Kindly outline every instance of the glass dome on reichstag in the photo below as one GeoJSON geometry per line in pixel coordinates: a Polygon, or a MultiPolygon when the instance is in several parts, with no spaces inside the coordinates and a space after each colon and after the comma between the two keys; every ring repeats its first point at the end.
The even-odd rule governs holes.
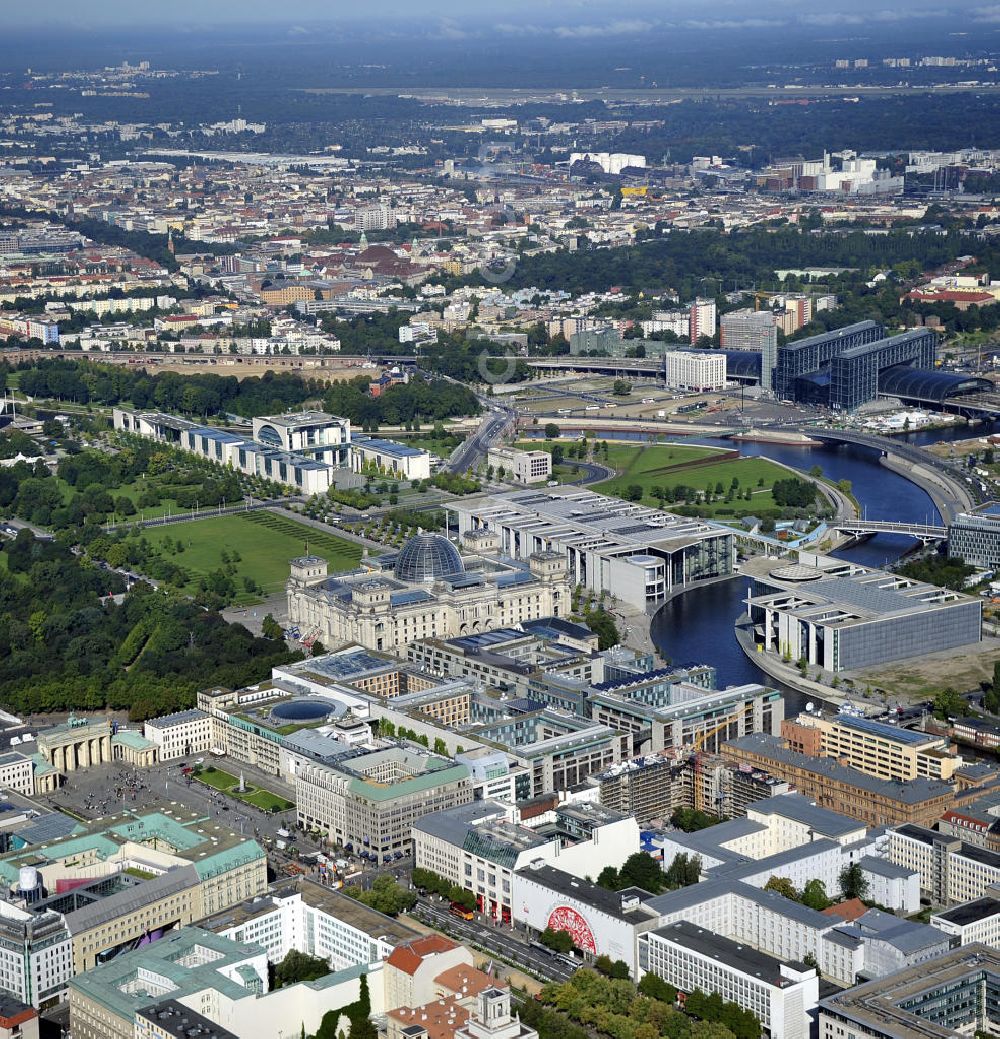
{"type": "Polygon", "coordinates": [[[401,550],[395,563],[394,574],[400,580],[411,582],[419,582],[433,579],[444,575],[464,572],[464,565],[457,549],[447,538],[439,534],[420,533],[409,539],[401,550]]]}

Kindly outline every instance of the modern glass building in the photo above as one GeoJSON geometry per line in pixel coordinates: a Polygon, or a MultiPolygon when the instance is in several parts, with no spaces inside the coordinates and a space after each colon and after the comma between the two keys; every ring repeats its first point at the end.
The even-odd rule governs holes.
{"type": "Polygon", "coordinates": [[[978,513],[961,513],[956,516],[948,531],[948,556],[962,558],[966,563],[983,568],[994,569],[1000,567],[1000,505],[994,503],[978,513]]]}
{"type": "MultiPolygon", "coordinates": [[[[772,375],[772,388],[779,398],[841,410],[852,410],[880,396],[897,397],[913,403],[942,404],[946,399],[990,389],[987,381],[934,369],[937,345],[936,332],[922,328],[887,337],[885,328],[870,319],[778,347],[776,363],[772,375]]],[[[727,359],[728,371],[739,379],[748,363],[740,358],[727,359]]],[[[758,365],[755,375],[766,385],[762,366],[758,365]]]]}
{"type": "Polygon", "coordinates": [[[790,661],[801,661],[834,673],[923,655],[981,641],[982,600],[888,572],[868,568],[843,560],[819,566],[781,566],[753,579],[746,601],[757,645],[790,661]]]}

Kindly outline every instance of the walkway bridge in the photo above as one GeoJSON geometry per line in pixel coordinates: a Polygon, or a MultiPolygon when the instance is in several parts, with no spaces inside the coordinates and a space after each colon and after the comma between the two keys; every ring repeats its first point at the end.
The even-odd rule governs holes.
{"type": "Polygon", "coordinates": [[[910,536],[925,544],[943,540],[947,537],[947,527],[940,525],[921,524],[897,522],[869,521],[860,519],[852,521],[842,521],[831,525],[831,529],[852,537],[859,537],[884,533],[910,536]]]}

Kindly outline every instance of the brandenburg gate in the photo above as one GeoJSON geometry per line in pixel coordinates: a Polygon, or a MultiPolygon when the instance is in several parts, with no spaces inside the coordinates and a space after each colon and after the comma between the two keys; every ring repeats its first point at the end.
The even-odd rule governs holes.
{"type": "Polygon", "coordinates": [[[70,715],[68,722],[39,733],[37,744],[39,753],[59,772],[63,774],[112,760],[112,738],[110,721],[104,720],[90,721],[70,715]]]}

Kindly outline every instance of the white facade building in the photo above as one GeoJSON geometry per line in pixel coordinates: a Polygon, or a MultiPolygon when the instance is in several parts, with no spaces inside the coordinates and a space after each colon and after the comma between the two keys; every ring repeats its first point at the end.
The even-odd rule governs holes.
{"type": "Polygon", "coordinates": [[[392,478],[409,480],[426,479],[431,476],[430,461],[430,454],[425,450],[379,438],[367,437],[357,437],[352,442],[350,454],[350,464],[353,471],[358,472],[370,471],[372,467],[380,474],[392,478]]]}
{"type": "Polygon", "coordinates": [[[664,373],[666,386],[692,392],[710,392],[724,389],[726,382],[726,359],[724,354],[703,354],[680,351],[667,351],[664,356],[664,373]]]}
{"type": "Polygon", "coordinates": [[[588,162],[597,163],[606,174],[618,174],[627,167],[638,168],[645,168],[647,164],[646,157],[638,154],[597,152],[571,153],[570,160],[570,166],[578,162],[588,162]]]}
{"type": "Polygon", "coordinates": [[[505,477],[515,483],[526,484],[545,482],[551,479],[552,469],[552,457],[549,452],[542,450],[524,450],[502,447],[495,447],[488,450],[487,463],[497,471],[504,470],[505,477]]]}
{"type": "Polygon", "coordinates": [[[347,450],[352,440],[350,420],[317,411],[307,411],[298,413],[292,412],[279,415],[257,417],[253,419],[253,439],[259,443],[288,452],[296,452],[332,465],[344,465],[347,460],[347,450]]]}
{"type": "Polygon", "coordinates": [[[432,871],[476,895],[481,911],[495,919],[510,922],[513,903],[513,874],[535,862],[548,863],[575,877],[595,876],[607,866],[617,867],[639,848],[639,829],[635,818],[623,816],[597,820],[588,838],[565,843],[556,835],[544,836],[510,819],[516,813],[508,806],[489,801],[475,801],[454,809],[426,815],[416,820],[413,826],[415,865],[432,871]]]}
{"type": "Polygon", "coordinates": [[[642,894],[630,889],[620,892],[610,891],[539,861],[513,874],[512,896],[514,921],[539,934],[547,928],[568,932],[579,950],[590,960],[602,955],[627,963],[632,978],[638,979],[640,975],[637,941],[639,933],[660,926],[658,914],[642,905],[642,894]]]}
{"type": "Polygon", "coordinates": [[[994,948],[1000,948],[1000,899],[993,893],[940,912],[930,917],[929,924],[958,940],[957,945],[966,945],[979,942],[994,948]]]}
{"type": "MultiPolygon", "coordinates": [[[[242,905],[238,910],[247,910],[239,919],[225,927],[213,928],[219,934],[240,943],[262,945],[267,951],[269,962],[278,963],[291,949],[327,960],[334,971],[377,963],[387,958],[398,943],[398,938],[384,933],[392,926],[373,912],[359,912],[351,898],[307,881],[301,881],[294,890],[276,892],[258,897],[253,903],[242,905]],[[370,918],[368,930],[355,924],[359,918],[370,918]]],[[[224,918],[234,916],[231,910],[224,918]]]]}
{"type": "Polygon", "coordinates": [[[72,938],[64,917],[58,913],[50,911],[37,915],[4,900],[0,900],[0,987],[25,1003],[37,1007],[63,998],[69,981],[73,975],[72,938]]]}
{"type": "Polygon", "coordinates": [[[162,717],[146,721],[144,727],[144,738],[157,744],[159,751],[158,757],[161,762],[173,760],[193,754],[205,753],[212,748],[212,718],[207,712],[197,709],[189,709],[162,717]]]}
{"type": "Polygon", "coordinates": [[[723,1000],[734,1003],[754,1014],[772,1039],[809,1039],[811,1017],[818,1003],[819,980],[815,970],[800,963],[786,963],[686,921],[679,921],[641,936],[640,943],[644,972],[653,973],[686,994],[694,990],[719,994],[723,1000]]]}
{"type": "Polygon", "coordinates": [[[0,755],[0,788],[17,792],[27,796],[35,795],[34,770],[34,762],[30,756],[16,751],[9,751],[0,755]]]}
{"type": "Polygon", "coordinates": [[[989,888],[1000,883],[1000,854],[964,842],[957,838],[913,824],[905,824],[888,830],[888,859],[897,865],[919,873],[921,894],[933,904],[951,906],[981,898],[989,888]]]}

